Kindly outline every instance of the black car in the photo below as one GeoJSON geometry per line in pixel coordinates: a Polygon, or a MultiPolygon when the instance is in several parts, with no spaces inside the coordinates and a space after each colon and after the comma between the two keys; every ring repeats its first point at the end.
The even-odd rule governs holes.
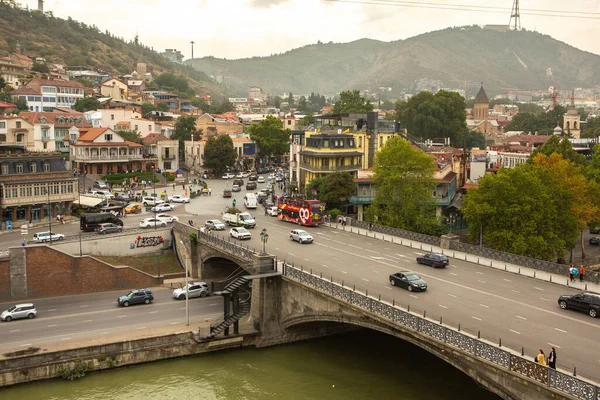
{"type": "Polygon", "coordinates": [[[223,190],[223,197],[226,198],[230,198],[232,197],[232,193],[231,189],[227,189],[223,190]]]}
{"type": "Polygon", "coordinates": [[[257,175],[253,174],[249,176],[248,179],[250,181],[257,181],[258,177],[257,175]]]}
{"type": "Polygon", "coordinates": [[[264,174],[268,172],[268,169],[264,167],[262,167],[257,170],[258,175],[259,174],[264,174]]]}
{"type": "Polygon", "coordinates": [[[596,236],[597,237],[591,237],[589,240],[589,244],[594,245],[600,245],[600,237],[596,236]]]}
{"type": "Polygon", "coordinates": [[[591,293],[581,293],[574,295],[564,295],[559,297],[558,302],[561,309],[569,309],[569,308],[588,313],[592,318],[596,318],[600,312],[600,295],[591,293]]]}
{"type": "Polygon", "coordinates": [[[408,271],[400,271],[389,276],[390,285],[405,288],[409,291],[423,291],[427,290],[427,283],[419,277],[416,273],[408,271]]]}
{"type": "Polygon", "coordinates": [[[449,258],[445,255],[433,253],[429,253],[417,257],[416,259],[417,263],[431,266],[435,268],[445,268],[449,263],[449,258]]]}
{"type": "Polygon", "coordinates": [[[257,183],[254,181],[249,181],[246,185],[246,190],[253,190],[257,188],[257,183]]]}

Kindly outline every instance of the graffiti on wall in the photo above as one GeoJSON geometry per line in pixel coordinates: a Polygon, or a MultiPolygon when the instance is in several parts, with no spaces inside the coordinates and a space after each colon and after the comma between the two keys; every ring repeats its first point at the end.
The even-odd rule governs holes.
{"type": "Polygon", "coordinates": [[[130,244],[130,248],[133,249],[138,248],[153,247],[161,245],[164,241],[163,237],[162,236],[158,236],[146,237],[138,236],[134,242],[130,244]]]}

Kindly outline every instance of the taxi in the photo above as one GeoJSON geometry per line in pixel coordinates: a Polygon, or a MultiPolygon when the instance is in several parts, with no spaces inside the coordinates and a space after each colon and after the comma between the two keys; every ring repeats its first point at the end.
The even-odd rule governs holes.
{"type": "Polygon", "coordinates": [[[134,214],[141,213],[142,211],[142,206],[139,204],[131,204],[124,208],[125,213],[128,214],[134,214]]]}

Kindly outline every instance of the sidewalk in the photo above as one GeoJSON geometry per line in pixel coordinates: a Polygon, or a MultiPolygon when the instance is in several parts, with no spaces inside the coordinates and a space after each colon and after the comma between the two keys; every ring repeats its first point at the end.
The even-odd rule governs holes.
{"type": "Polygon", "coordinates": [[[458,259],[493,268],[525,276],[543,281],[550,282],[567,287],[571,287],[579,290],[600,293],[600,285],[595,283],[577,280],[573,282],[569,282],[569,277],[567,273],[568,266],[565,264],[565,274],[561,275],[538,270],[531,268],[478,256],[458,251],[450,250],[400,237],[380,233],[370,232],[366,229],[349,226],[345,226],[335,223],[329,223],[328,226],[334,229],[342,230],[409,247],[427,252],[439,253],[455,259],[458,259]]]}

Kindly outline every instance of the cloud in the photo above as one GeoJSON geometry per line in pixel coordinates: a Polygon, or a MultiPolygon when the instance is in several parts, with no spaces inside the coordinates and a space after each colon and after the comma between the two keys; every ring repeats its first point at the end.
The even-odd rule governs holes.
{"type": "Polygon", "coordinates": [[[274,6],[279,5],[288,1],[289,0],[251,0],[250,5],[251,7],[260,8],[268,8],[274,6]]]}

